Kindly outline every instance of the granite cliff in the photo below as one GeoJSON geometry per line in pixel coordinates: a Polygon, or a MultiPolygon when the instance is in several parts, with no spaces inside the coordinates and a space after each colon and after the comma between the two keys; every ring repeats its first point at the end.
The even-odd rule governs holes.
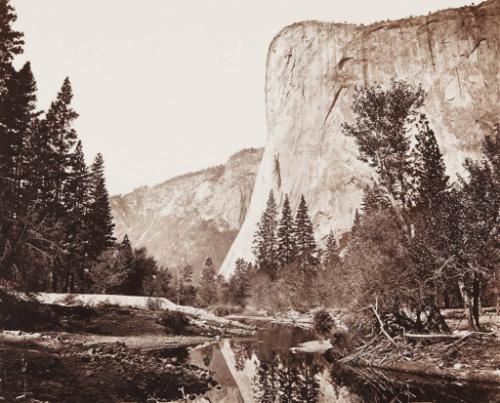
{"type": "Polygon", "coordinates": [[[422,84],[428,94],[425,109],[444,155],[450,176],[460,172],[464,158],[478,156],[482,139],[500,117],[500,0],[490,0],[479,5],[441,11],[430,15],[396,21],[380,22],[365,26],[320,22],[300,22],[284,28],[274,39],[269,48],[267,63],[266,98],[268,136],[264,154],[257,176],[254,190],[246,218],[220,270],[227,277],[231,275],[236,257],[251,259],[252,238],[258,221],[264,208],[269,190],[273,189],[279,202],[287,192],[295,209],[302,192],[306,197],[319,241],[332,228],[339,234],[350,228],[354,214],[360,203],[362,185],[370,180],[372,172],[356,159],[357,150],[353,141],[341,132],[341,123],[352,121],[351,105],[355,86],[377,83],[385,85],[394,77],[422,84]]]}
{"type": "Polygon", "coordinates": [[[262,157],[262,149],[248,149],[241,151],[230,157],[226,164],[200,171],[172,178],[163,183],[153,187],[141,187],[128,194],[111,197],[111,204],[115,225],[115,236],[120,240],[127,233],[134,247],[146,246],[149,252],[161,263],[173,269],[188,263],[194,267],[196,281],[205,258],[211,256],[216,266],[220,265],[244,220],[250,200],[257,170],[262,157]]]}

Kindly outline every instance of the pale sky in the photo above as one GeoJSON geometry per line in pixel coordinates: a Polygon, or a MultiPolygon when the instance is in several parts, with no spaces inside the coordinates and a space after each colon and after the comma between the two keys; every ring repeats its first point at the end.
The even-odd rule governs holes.
{"type": "Polygon", "coordinates": [[[423,14],[445,8],[462,6],[473,2],[463,0],[137,0],[10,0],[18,15],[17,28],[25,33],[25,54],[18,58],[19,64],[30,59],[39,89],[39,105],[45,109],[54,98],[65,76],[70,76],[74,92],[74,107],[80,115],[76,126],[89,162],[98,151],[104,155],[109,190],[111,194],[124,193],[143,185],[154,185],[176,175],[225,162],[231,154],[243,148],[264,146],[266,136],[264,93],[265,63],[268,46],[275,34],[290,23],[306,20],[364,23],[423,14]]]}

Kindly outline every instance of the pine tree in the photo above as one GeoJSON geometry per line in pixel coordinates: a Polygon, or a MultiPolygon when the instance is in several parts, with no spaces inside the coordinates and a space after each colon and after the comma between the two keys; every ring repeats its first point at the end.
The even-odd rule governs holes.
{"type": "Polygon", "coordinates": [[[323,265],[326,267],[332,267],[336,265],[340,262],[340,252],[338,244],[332,229],[326,240],[324,253],[323,256],[323,265]]]}
{"type": "Polygon", "coordinates": [[[130,241],[127,234],[125,234],[122,240],[121,244],[121,248],[125,250],[130,250],[128,251],[132,252],[132,249],[130,241]]]}
{"type": "Polygon", "coordinates": [[[295,258],[296,250],[296,243],[294,231],[294,223],[291,209],[288,196],[289,195],[285,194],[280,220],[277,233],[277,245],[276,252],[277,260],[282,267],[293,262],[295,258]]]}
{"type": "Polygon", "coordinates": [[[187,305],[191,305],[195,303],[196,296],[197,290],[193,283],[193,273],[194,271],[191,265],[187,264],[181,268],[179,275],[175,277],[173,281],[174,287],[177,293],[176,298],[178,304],[187,305]]]}
{"type": "Polygon", "coordinates": [[[370,214],[377,211],[385,209],[390,207],[390,203],[387,198],[380,186],[376,185],[370,186],[366,186],[364,190],[361,204],[361,208],[364,214],[370,214]]]}
{"type": "Polygon", "coordinates": [[[115,240],[112,234],[114,228],[109,201],[109,196],[106,187],[104,175],[104,161],[102,156],[99,152],[96,157],[91,168],[90,203],[89,214],[90,238],[89,256],[95,260],[103,250],[113,245],[115,240]]]}
{"type": "MultiPolygon", "coordinates": [[[[22,33],[13,29],[12,25],[13,25],[17,18],[15,11],[8,0],[0,0],[0,105],[4,105],[4,102],[7,91],[7,84],[14,70],[12,64],[14,57],[19,54],[23,53],[23,48],[24,42],[22,33]]],[[[0,150],[4,150],[1,146],[0,150]]]]}
{"type": "MultiPolygon", "coordinates": [[[[22,32],[15,31],[12,27],[17,18],[17,16],[9,0],[0,0],[0,66],[3,67],[10,64],[15,56],[24,52],[22,47],[24,44],[22,32]]],[[[4,74],[0,74],[0,77],[4,77],[4,74]]]]}
{"type": "Polygon", "coordinates": [[[85,163],[85,159],[81,142],[79,141],[74,151],[69,155],[68,174],[64,189],[65,201],[65,210],[72,218],[73,224],[78,224],[80,228],[70,228],[74,232],[75,230],[82,231],[85,229],[85,223],[90,201],[90,176],[87,167],[85,163]]]}
{"type": "Polygon", "coordinates": [[[89,173],[85,161],[81,142],[79,141],[74,151],[69,156],[69,166],[68,176],[64,186],[65,216],[65,231],[69,254],[67,274],[71,277],[71,282],[70,287],[73,292],[75,279],[77,280],[80,291],[84,291],[85,281],[84,276],[85,266],[88,255],[91,242],[90,238],[89,210],[89,173]]]}
{"type": "Polygon", "coordinates": [[[137,277],[136,273],[137,269],[134,259],[134,251],[130,242],[127,234],[125,234],[123,238],[121,243],[118,248],[121,256],[124,275],[124,281],[122,287],[121,292],[127,295],[131,295],[138,294],[134,291],[138,288],[136,283],[137,277]]]}
{"type": "Polygon", "coordinates": [[[216,271],[211,258],[209,256],[206,261],[202,270],[201,277],[199,295],[201,303],[206,306],[216,303],[217,293],[217,286],[216,271]]]}
{"type": "Polygon", "coordinates": [[[77,135],[72,123],[79,115],[71,108],[71,102],[73,95],[69,78],[66,78],[56,98],[52,103],[46,115],[42,125],[42,130],[46,130],[49,140],[52,153],[52,157],[45,168],[48,172],[53,190],[53,198],[50,213],[54,215],[58,218],[64,215],[64,206],[65,202],[64,188],[70,172],[70,162],[72,150],[77,140],[77,135]]]}
{"type": "MultiPolygon", "coordinates": [[[[12,25],[16,21],[17,17],[13,8],[10,4],[8,0],[0,0],[0,110],[0,227],[4,226],[4,221],[8,216],[12,214],[12,195],[11,168],[12,156],[14,152],[10,130],[8,119],[10,115],[8,106],[11,95],[11,91],[9,91],[9,84],[15,72],[12,62],[15,56],[23,52],[23,34],[13,29],[12,25]]],[[[0,247],[2,243],[3,239],[0,239],[0,247]]],[[[3,237],[0,232],[0,237],[3,237]]]]}
{"type": "Polygon", "coordinates": [[[36,116],[36,84],[28,61],[19,72],[13,70],[10,78],[7,82],[7,90],[3,105],[0,109],[0,120],[4,126],[3,135],[6,147],[0,154],[7,158],[2,169],[6,180],[3,197],[9,204],[12,211],[18,214],[27,210],[28,204],[26,189],[27,171],[26,167],[28,155],[27,148],[29,136],[36,116]]]}
{"type": "Polygon", "coordinates": [[[362,218],[361,214],[360,214],[358,209],[356,209],[355,212],[353,219],[353,221],[350,232],[351,236],[354,237],[358,236],[359,234],[362,218]]]}
{"type": "Polygon", "coordinates": [[[431,209],[436,208],[442,204],[444,200],[444,195],[448,187],[448,183],[449,177],[445,174],[446,169],[442,154],[437,143],[434,132],[430,127],[427,119],[424,114],[421,114],[417,125],[416,144],[413,151],[413,159],[412,170],[414,181],[414,191],[413,204],[419,209],[431,209]]]}
{"type": "Polygon", "coordinates": [[[276,235],[276,218],[277,214],[275,198],[271,189],[267,202],[266,208],[258,225],[257,230],[254,236],[253,245],[253,252],[259,269],[265,271],[273,277],[275,273],[276,235]]]}
{"type": "Polygon", "coordinates": [[[133,255],[134,253],[133,249],[127,234],[125,234],[120,245],[120,249],[129,255],[133,255]]]}
{"type": "Polygon", "coordinates": [[[303,195],[302,195],[300,200],[295,219],[295,235],[296,253],[299,264],[303,267],[308,266],[314,266],[318,264],[317,251],[317,245],[314,237],[313,226],[308,211],[307,204],[303,195]]]}
{"type": "Polygon", "coordinates": [[[229,287],[231,295],[232,301],[234,303],[241,306],[244,306],[247,298],[250,296],[250,280],[249,276],[250,272],[250,268],[249,264],[240,258],[235,263],[235,270],[230,280],[229,287]]]}
{"type": "Polygon", "coordinates": [[[192,283],[192,279],[194,270],[193,269],[191,265],[184,265],[181,271],[181,278],[182,282],[184,285],[188,285],[192,283]]]}

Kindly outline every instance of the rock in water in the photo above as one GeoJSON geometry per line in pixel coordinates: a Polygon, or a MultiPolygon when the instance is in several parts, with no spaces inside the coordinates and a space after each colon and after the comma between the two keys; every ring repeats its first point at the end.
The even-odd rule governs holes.
{"type": "Polygon", "coordinates": [[[482,138],[500,117],[500,0],[491,0],[476,6],[445,10],[427,16],[377,23],[367,26],[314,22],[304,22],[285,27],[270,44],[267,62],[266,97],[268,138],[246,219],[219,272],[228,278],[234,268],[236,258],[252,259],[251,247],[256,225],[264,209],[269,190],[273,189],[279,203],[288,192],[293,208],[297,207],[301,193],[306,196],[317,235],[324,238],[332,227],[338,234],[348,230],[361,200],[361,186],[370,180],[371,171],[356,159],[357,149],[352,139],[342,135],[341,123],[353,121],[351,107],[355,85],[386,84],[395,76],[422,85],[428,93],[425,109],[444,155],[450,176],[461,171],[464,157],[478,157],[482,138]]]}

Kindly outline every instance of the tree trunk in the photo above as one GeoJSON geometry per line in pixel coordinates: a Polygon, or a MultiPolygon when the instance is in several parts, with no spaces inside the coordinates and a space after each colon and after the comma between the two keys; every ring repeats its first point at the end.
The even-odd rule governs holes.
{"type": "Polygon", "coordinates": [[[476,329],[480,329],[480,325],[479,321],[480,315],[480,283],[478,277],[476,273],[474,273],[473,286],[473,296],[472,300],[473,318],[476,329]]]}
{"type": "Polygon", "coordinates": [[[450,296],[447,290],[445,290],[443,299],[444,307],[445,309],[449,309],[451,306],[450,300],[450,296]]]}
{"type": "Polygon", "coordinates": [[[432,321],[439,331],[443,333],[450,333],[450,330],[437,305],[433,302],[429,304],[429,321],[432,321]]]}
{"type": "Polygon", "coordinates": [[[83,266],[83,262],[80,267],[78,269],[78,287],[79,292],[84,293],[85,291],[85,269],[83,266]]]}
{"type": "Polygon", "coordinates": [[[464,280],[460,280],[458,283],[460,292],[464,303],[464,314],[467,318],[470,328],[476,331],[478,331],[474,317],[474,306],[473,299],[470,293],[465,284],[464,280]]]}
{"type": "Polygon", "coordinates": [[[416,322],[415,320],[416,328],[419,330],[417,331],[421,331],[423,327],[422,322],[421,315],[422,311],[419,307],[416,311],[416,322]]]}

